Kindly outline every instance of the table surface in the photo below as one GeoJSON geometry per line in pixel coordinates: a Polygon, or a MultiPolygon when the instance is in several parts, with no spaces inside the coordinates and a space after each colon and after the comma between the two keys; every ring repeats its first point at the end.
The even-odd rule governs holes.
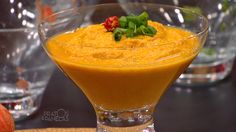
{"type": "MultiPolygon", "coordinates": [[[[154,114],[155,129],[159,132],[236,132],[236,81],[236,66],[230,76],[223,80],[211,86],[206,86],[191,88],[184,88],[173,86],[166,91],[159,103],[154,114]]],[[[56,69],[50,81],[43,97],[41,107],[36,113],[25,120],[16,123],[16,129],[44,128],[53,127],[89,127],[96,128],[96,119],[95,114],[91,105],[83,94],[69,79],[64,76],[62,72],[56,69]],[[61,121],[51,120],[45,120],[44,117],[49,112],[54,112],[59,110],[65,110],[68,114],[68,120],[61,121]]]]}
{"type": "MultiPolygon", "coordinates": [[[[211,86],[206,86],[191,88],[184,88],[173,86],[168,89],[162,97],[158,105],[154,114],[156,129],[159,132],[236,132],[236,82],[235,84],[236,76],[236,67],[235,66],[232,74],[224,80],[211,86]]],[[[56,69],[49,83],[42,100],[42,104],[38,112],[31,116],[25,120],[16,123],[16,128],[19,129],[42,128],[55,127],[96,127],[96,118],[92,107],[81,91],[68,79],[64,76],[62,72],[56,69]],[[47,112],[53,112],[62,109],[68,113],[68,120],[61,121],[51,120],[45,120],[44,117],[47,112]]]]}

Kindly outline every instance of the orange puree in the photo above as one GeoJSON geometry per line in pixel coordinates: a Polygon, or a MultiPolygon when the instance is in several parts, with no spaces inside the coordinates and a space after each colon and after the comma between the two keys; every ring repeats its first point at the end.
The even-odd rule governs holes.
{"type": "Polygon", "coordinates": [[[80,28],[75,31],[60,34],[50,38],[47,42],[47,48],[51,56],[68,76],[82,89],[93,105],[109,110],[121,111],[123,110],[140,108],[149,105],[155,105],[164,91],[183,71],[191,62],[197,54],[199,45],[198,38],[194,37],[194,34],[188,31],[178,28],[166,26],[156,22],[149,21],[148,24],[157,29],[157,33],[154,37],[144,36],[139,36],[132,38],[126,38],[124,35],[120,42],[115,41],[111,32],[107,32],[103,26],[99,24],[89,26],[84,28],[80,28]]]}

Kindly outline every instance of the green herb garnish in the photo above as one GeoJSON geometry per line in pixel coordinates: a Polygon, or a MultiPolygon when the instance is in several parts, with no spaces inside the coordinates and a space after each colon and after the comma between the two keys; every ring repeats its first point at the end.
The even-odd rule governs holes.
{"type": "Polygon", "coordinates": [[[126,17],[123,16],[119,18],[119,24],[121,28],[126,28],[127,26],[127,21],[126,17]]]}
{"type": "Polygon", "coordinates": [[[123,34],[127,32],[127,29],[121,28],[117,28],[113,31],[114,39],[117,41],[121,40],[123,34]]]}
{"type": "Polygon", "coordinates": [[[147,12],[144,12],[137,16],[133,14],[131,14],[127,16],[122,16],[118,19],[119,21],[119,27],[116,28],[113,32],[114,39],[119,42],[124,34],[127,38],[132,38],[139,35],[154,36],[157,32],[157,30],[153,27],[148,25],[148,20],[149,16],[147,12]]]}

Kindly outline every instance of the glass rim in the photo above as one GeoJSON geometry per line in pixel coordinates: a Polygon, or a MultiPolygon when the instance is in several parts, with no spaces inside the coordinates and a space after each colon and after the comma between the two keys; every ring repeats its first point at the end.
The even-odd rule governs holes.
{"type": "Polygon", "coordinates": [[[37,27],[32,28],[28,27],[23,27],[19,28],[0,28],[0,33],[9,32],[23,32],[28,31],[37,30],[37,27]]]}
{"type": "MultiPolygon", "coordinates": [[[[190,39],[197,38],[202,35],[206,33],[208,33],[207,32],[209,28],[209,22],[207,18],[204,15],[196,13],[192,11],[191,10],[176,6],[164,4],[148,3],[141,2],[137,3],[130,2],[126,3],[108,3],[93,5],[87,5],[79,7],[74,7],[66,9],[56,12],[45,18],[40,20],[38,25],[38,29],[42,28],[42,25],[46,23],[53,23],[49,21],[46,20],[50,20],[50,18],[54,17],[60,14],[66,13],[71,11],[80,10],[85,10],[91,8],[97,8],[105,6],[120,6],[124,5],[125,6],[133,4],[136,5],[140,5],[153,6],[169,8],[182,10],[188,10],[189,12],[190,13],[195,15],[199,17],[204,21],[205,25],[202,30],[201,30],[194,34],[187,37],[174,42],[174,43],[185,41],[190,39]]],[[[160,44],[163,45],[167,45],[173,42],[166,42],[168,43],[160,44]]],[[[79,12],[75,12],[78,14],[79,14],[79,12]]],[[[65,33],[68,32],[67,30],[65,33]]],[[[167,24],[162,24],[165,25],[167,24]]],[[[102,46],[101,48],[103,48],[102,46]]]]}

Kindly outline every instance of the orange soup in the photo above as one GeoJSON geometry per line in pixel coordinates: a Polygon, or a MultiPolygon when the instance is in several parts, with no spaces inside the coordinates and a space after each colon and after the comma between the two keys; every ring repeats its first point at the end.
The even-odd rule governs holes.
{"type": "Polygon", "coordinates": [[[91,25],[87,27],[77,29],[77,30],[57,35],[49,39],[46,46],[50,55],[67,75],[79,86],[89,99],[94,106],[109,110],[121,111],[140,108],[149,105],[155,105],[164,91],[188,66],[197,54],[199,45],[199,40],[195,37],[195,34],[183,29],[173,27],[165,26],[157,22],[148,21],[148,24],[154,27],[157,31],[156,35],[152,37],[148,36],[139,36],[132,38],[127,38],[124,36],[120,41],[115,42],[111,32],[107,32],[105,28],[100,24],[91,25]]]}

